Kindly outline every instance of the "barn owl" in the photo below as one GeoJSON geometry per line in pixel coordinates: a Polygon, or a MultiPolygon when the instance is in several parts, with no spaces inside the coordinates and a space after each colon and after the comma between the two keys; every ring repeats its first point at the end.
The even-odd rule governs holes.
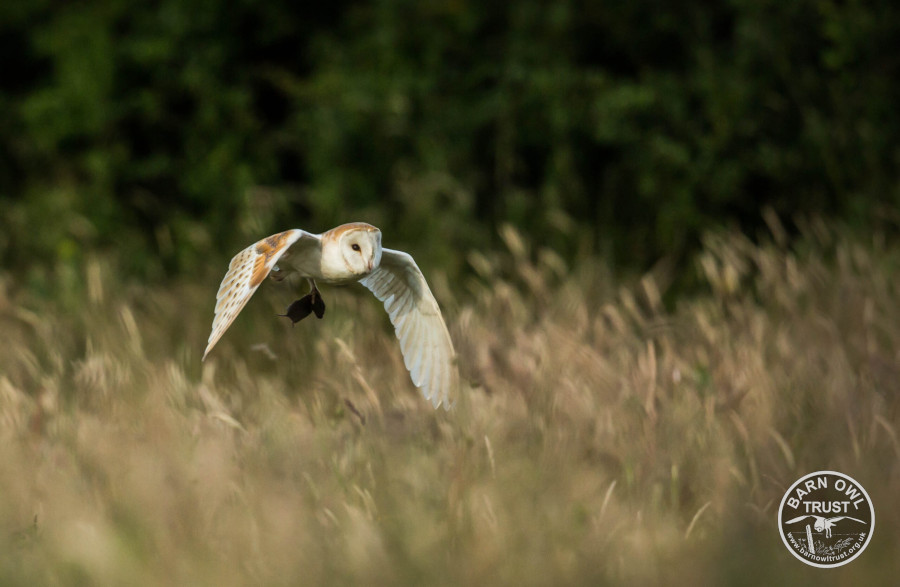
{"type": "Polygon", "coordinates": [[[826,538],[832,538],[832,528],[839,520],[848,519],[865,524],[864,520],[861,520],[847,516],[840,516],[829,518],[809,514],[794,518],[785,522],[785,524],[789,524],[798,522],[810,517],[815,518],[814,528],[817,532],[821,532],[824,530],[826,534],[826,538]]]}
{"type": "Polygon", "coordinates": [[[383,304],[395,329],[404,361],[413,382],[436,409],[440,404],[449,409],[449,398],[455,389],[458,378],[454,348],[439,307],[423,275],[411,256],[404,252],[382,248],[380,229],[366,223],[356,222],[342,225],[318,235],[298,229],[287,230],[254,243],[234,256],[218,291],[212,330],[203,356],[204,360],[266,277],[281,281],[287,272],[275,264],[280,261],[309,282],[310,293],[290,305],[284,315],[295,323],[313,312],[321,319],[326,308],[315,282],[342,285],[359,282],[371,291],[383,304]]]}

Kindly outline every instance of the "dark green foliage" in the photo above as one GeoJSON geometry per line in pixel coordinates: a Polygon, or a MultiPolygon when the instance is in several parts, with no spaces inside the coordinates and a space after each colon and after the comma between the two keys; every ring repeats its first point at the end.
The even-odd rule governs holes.
{"type": "Polygon", "coordinates": [[[703,229],[726,221],[753,228],[765,204],[784,217],[800,211],[841,215],[862,228],[900,203],[900,50],[900,12],[891,2],[733,0],[729,2],[563,1],[480,2],[457,0],[299,3],[287,1],[163,0],[156,2],[31,0],[0,5],[0,48],[4,57],[0,97],[0,255],[6,268],[69,262],[92,250],[116,250],[132,271],[148,276],[194,271],[210,258],[224,258],[253,238],[294,225],[318,231],[347,220],[367,220],[385,229],[388,247],[416,241],[417,253],[455,273],[463,261],[448,248],[489,245],[502,221],[517,225],[567,256],[600,249],[622,263],[643,265],[692,246],[703,229]]]}

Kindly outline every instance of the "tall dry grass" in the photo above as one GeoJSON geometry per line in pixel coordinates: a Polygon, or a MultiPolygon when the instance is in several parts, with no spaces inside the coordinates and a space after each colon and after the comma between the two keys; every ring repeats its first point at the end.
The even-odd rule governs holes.
{"type": "Polygon", "coordinates": [[[798,244],[787,249],[775,219],[771,244],[755,245],[739,233],[710,235],[695,265],[702,288],[667,308],[662,272],[619,284],[603,265],[588,259],[569,269],[559,258],[505,229],[506,251],[468,258],[479,277],[453,285],[433,275],[436,293],[445,304],[465,383],[455,410],[434,412],[410,384],[383,309],[362,289],[329,289],[327,319],[297,324],[273,317],[295,297],[289,283],[265,285],[204,365],[199,362],[211,319],[213,280],[149,290],[119,283],[107,263],[94,259],[80,272],[58,271],[59,292],[43,300],[4,276],[0,300],[0,585],[252,585],[345,584],[438,585],[479,584],[889,584],[897,575],[900,479],[898,431],[900,248],[852,239],[821,223],[810,223],[798,244]],[[874,500],[877,521],[873,541],[861,557],[838,570],[816,570],[795,560],[781,544],[774,518],[786,487],[802,475],[818,469],[837,469],[860,480],[874,500]]]}

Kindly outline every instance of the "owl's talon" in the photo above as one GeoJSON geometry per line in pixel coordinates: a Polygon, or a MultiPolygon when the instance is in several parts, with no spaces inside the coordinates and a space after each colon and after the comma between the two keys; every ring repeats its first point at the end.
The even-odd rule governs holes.
{"type": "Polygon", "coordinates": [[[320,293],[317,288],[314,280],[309,280],[311,288],[309,296],[312,301],[311,309],[315,314],[318,319],[322,319],[325,312],[325,305],[320,293]]]}
{"type": "Polygon", "coordinates": [[[318,319],[322,319],[324,315],[325,311],[325,305],[321,297],[317,297],[313,302],[312,309],[318,319]]]}
{"type": "Polygon", "coordinates": [[[317,289],[309,295],[312,297],[312,302],[311,309],[315,314],[318,319],[322,319],[324,315],[325,311],[325,305],[323,300],[317,289]]]}

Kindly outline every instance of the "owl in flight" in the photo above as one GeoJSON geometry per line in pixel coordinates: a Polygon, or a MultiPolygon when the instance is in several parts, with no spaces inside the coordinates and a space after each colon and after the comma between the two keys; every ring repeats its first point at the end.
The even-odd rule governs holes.
{"type": "Polygon", "coordinates": [[[424,277],[412,257],[404,252],[382,248],[380,229],[366,223],[357,222],[341,225],[319,235],[295,228],[270,236],[251,245],[234,256],[218,291],[212,330],[202,359],[207,356],[266,277],[281,281],[287,272],[275,264],[280,261],[308,280],[311,290],[309,294],[291,304],[284,315],[294,323],[314,312],[319,319],[324,315],[325,306],[315,281],[338,285],[359,282],[371,291],[384,306],[394,327],[405,363],[413,382],[436,408],[442,404],[449,410],[449,398],[456,388],[458,378],[454,348],[439,307],[424,277]]]}
{"type": "Polygon", "coordinates": [[[832,538],[832,528],[839,520],[848,519],[865,524],[864,520],[861,520],[847,516],[840,516],[829,518],[809,514],[794,518],[785,522],[785,524],[790,524],[798,522],[810,517],[815,518],[814,528],[817,532],[821,532],[824,530],[826,534],[826,538],[832,538]]]}

